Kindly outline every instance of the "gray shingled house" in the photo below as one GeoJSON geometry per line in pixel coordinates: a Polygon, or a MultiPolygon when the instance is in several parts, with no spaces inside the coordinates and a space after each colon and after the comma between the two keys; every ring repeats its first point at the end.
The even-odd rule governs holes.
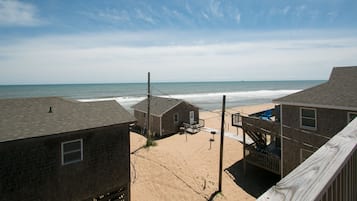
{"type": "Polygon", "coordinates": [[[104,197],[115,197],[119,200],[130,200],[130,149],[129,124],[136,120],[115,101],[91,102],[85,103],[54,97],[47,98],[1,99],[0,102],[0,200],[57,201],[77,201],[99,199],[104,197]]]}
{"type": "MultiPolygon", "coordinates": [[[[150,123],[151,131],[153,135],[159,137],[179,132],[180,127],[185,123],[192,125],[199,123],[199,109],[195,106],[184,101],[179,99],[167,98],[152,96],[150,103],[150,123]]],[[[137,120],[137,126],[143,129],[146,128],[147,114],[147,99],[146,99],[131,107],[134,109],[134,115],[137,120]]]]}
{"type": "Polygon", "coordinates": [[[285,176],[331,138],[346,126],[351,120],[357,116],[357,67],[335,67],[332,72],[328,81],[320,85],[277,99],[272,102],[280,104],[281,119],[282,153],[282,174],[285,176]]]}

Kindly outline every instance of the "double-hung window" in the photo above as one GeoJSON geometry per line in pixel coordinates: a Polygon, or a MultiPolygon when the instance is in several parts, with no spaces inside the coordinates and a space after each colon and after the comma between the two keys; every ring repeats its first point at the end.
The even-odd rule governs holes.
{"type": "Polygon", "coordinates": [[[317,120],[316,109],[308,108],[300,108],[300,124],[301,128],[309,129],[312,130],[316,130],[317,126],[317,120]]]}
{"type": "Polygon", "coordinates": [[[75,163],[83,160],[83,141],[82,139],[79,139],[75,140],[63,142],[61,144],[62,165],[65,165],[75,163]]]}

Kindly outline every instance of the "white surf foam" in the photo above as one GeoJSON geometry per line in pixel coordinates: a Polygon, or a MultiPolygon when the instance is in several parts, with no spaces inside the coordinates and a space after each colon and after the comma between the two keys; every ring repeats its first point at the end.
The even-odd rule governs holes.
{"type": "MultiPolygon", "coordinates": [[[[208,93],[186,94],[182,94],[170,95],[160,96],[163,97],[181,99],[185,100],[194,104],[206,104],[204,103],[213,104],[215,103],[220,104],[221,102],[222,95],[226,95],[228,102],[235,102],[239,101],[241,102],[248,101],[254,99],[273,99],[277,98],[300,91],[301,90],[259,90],[257,91],[250,91],[230,92],[208,93]]],[[[126,97],[99,98],[87,99],[79,99],[79,101],[85,102],[102,101],[115,100],[123,106],[129,109],[133,105],[145,99],[147,96],[138,97],[134,97],[128,96],[126,97]]],[[[246,103],[249,104],[249,102],[246,103]]]]}

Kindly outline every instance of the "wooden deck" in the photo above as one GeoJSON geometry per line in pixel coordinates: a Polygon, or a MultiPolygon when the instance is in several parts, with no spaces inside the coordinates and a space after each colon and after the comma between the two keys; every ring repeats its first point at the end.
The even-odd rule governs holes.
{"type": "Polygon", "coordinates": [[[256,117],[242,117],[243,138],[243,142],[244,170],[246,169],[246,162],[274,173],[276,174],[280,174],[280,156],[281,152],[280,147],[280,124],[276,123],[272,121],[263,120],[256,117]],[[247,134],[255,143],[251,145],[247,145],[245,141],[247,134]]]}
{"type": "Polygon", "coordinates": [[[193,134],[197,133],[199,132],[201,128],[205,126],[205,121],[203,119],[199,119],[199,122],[197,123],[191,124],[187,123],[183,123],[183,125],[185,132],[187,132],[193,134]]]}
{"type": "Polygon", "coordinates": [[[245,150],[245,159],[248,163],[264,169],[274,173],[278,175],[280,174],[280,156],[277,155],[272,153],[263,151],[259,151],[255,148],[253,143],[253,145],[246,146],[245,150]]]}
{"type": "Polygon", "coordinates": [[[281,201],[285,200],[308,201],[357,201],[357,118],[344,129],[332,138],[311,156],[270,189],[257,199],[259,201],[281,201]]]}

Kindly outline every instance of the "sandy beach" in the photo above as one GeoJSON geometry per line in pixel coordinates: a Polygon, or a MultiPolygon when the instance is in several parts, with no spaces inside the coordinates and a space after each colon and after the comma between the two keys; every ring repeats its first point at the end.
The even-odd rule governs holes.
{"type": "MultiPolygon", "coordinates": [[[[276,176],[254,167],[248,166],[247,174],[243,175],[242,161],[243,155],[242,151],[243,147],[240,141],[225,136],[224,143],[224,148],[222,193],[217,195],[213,199],[213,194],[217,191],[218,187],[219,153],[219,135],[214,136],[215,141],[209,142],[213,137],[208,131],[202,131],[194,135],[178,134],[156,141],[158,146],[139,149],[145,143],[146,139],[142,136],[131,132],[131,199],[135,201],[180,200],[233,200],[253,200],[272,185],[276,176]]],[[[273,103],[260,105],[248,106],[228,109],[225,118],[225,132],[237,135],[243,135],[241,130],[231,126],[231,114],[238,112],[245,114],[249,114],[273,107],[273,103]]],[[[210,112],[200,112],[200,118],[205,120],[205,127],[220,130],[221,111],[212,111],[210,112]]]]}

